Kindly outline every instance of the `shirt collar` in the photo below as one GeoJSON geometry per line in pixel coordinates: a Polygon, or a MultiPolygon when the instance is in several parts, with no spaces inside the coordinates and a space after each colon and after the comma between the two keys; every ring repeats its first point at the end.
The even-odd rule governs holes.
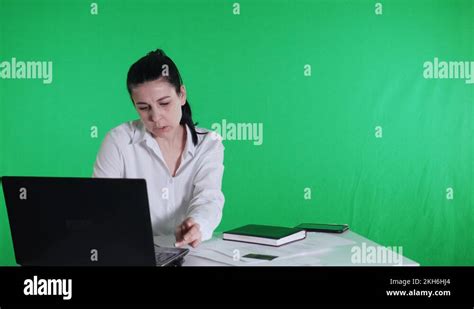
{"type": "MultiPolygon", "coordinates": [[[[147,131],[141,119],[140,119],[135,122],[135,128],[134,133],[131,140],[131,144],[146,142],[150,146],[149,141],[156,141],[152,135],[147,131]]],[[[193,144],[191,131],[187,124],[185,124],[186,132],[186,141],[185,148],[183,152],[185,154],[189,153],[192,156],[194,156],[196,146],[193,144]]]]}
{"type": "Polygon", "coordinates": [[[192,138],[192,134],[190,129],[187,124],[184,124],[184,125],[186,129],[186,143],[184,151],[184,159],[188,153],[193,157],[195,152],[195,146],[193,143],[192,138]]]}

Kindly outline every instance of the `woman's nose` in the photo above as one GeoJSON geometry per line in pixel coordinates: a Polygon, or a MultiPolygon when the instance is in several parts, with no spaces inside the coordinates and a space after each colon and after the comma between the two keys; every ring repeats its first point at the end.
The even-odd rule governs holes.
{"type": "Polygon", "coordinates": [[[161,112],[160,110],[156,108],[152,108],[151,111],[151,120],[155,122],[158,122],[156,121],[160,120],[161,116],[161,112]]]}

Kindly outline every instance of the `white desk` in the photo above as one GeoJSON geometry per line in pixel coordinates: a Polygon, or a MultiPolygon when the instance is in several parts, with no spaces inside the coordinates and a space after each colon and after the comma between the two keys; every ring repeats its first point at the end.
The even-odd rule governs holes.
{"type": "MultiPolygon", "coordinates": [[[[306,239],[279,247],[273,247],[222,240],[221,234],[215,234],[212,239],[203,243],[197,248],[188,247],[191,251],[185,258],[183,266],[420,266],[417,262],[402,256],[403,252],[397,247],[390,250],[350,230],[341,234],[325,233],[308,233],[306,239]],[[280,257],[270,261],[240,258],[240,253],[243,257],[247,253],[268,254],[280,257]]],[[[159,245],[171,247],[174,243],[174,236],[156,236],[155,243],[159,245]]]]}

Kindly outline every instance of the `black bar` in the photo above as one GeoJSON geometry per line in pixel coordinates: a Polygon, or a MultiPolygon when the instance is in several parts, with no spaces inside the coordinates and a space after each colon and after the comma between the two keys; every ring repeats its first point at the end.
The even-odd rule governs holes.
{"type": "Polygon", "coordinates": [[[294,304],[298,303],[321,304],[415,304],[426,305],[461,304],[468,308],[473,308],[474,301],[472,280],[474,276],[474,267],[190,267],[148,268],[82,267],[73,268],[9,267],[0,267],[0,308],[10,308],[9,304],[47,304],[68,305],[92,303],[103,304],[117,303],[121,304],[152,303],[159,304],[196,303],[263,303],[294,304]],[[72,294],[70,300],[64,300],[62,295],[50,296],[24,295],[25,280],[35,278],[39,279],[72,279],[72,294]],[[389,290],[419,291],[428,291],[451,294],[444,296],[425,295],[409,296],[386,296],[389,290]],[[420,279],[419,284],[414,284],[413,279],[420,279]],[[402,281],[408,285],[403,286],[402,281]]]}

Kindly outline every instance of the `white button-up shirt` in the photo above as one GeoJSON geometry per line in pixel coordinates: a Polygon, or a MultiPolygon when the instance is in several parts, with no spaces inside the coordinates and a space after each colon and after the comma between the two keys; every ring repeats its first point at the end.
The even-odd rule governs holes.
{"type": "Polygon", "coordinates": [[[200,226],[203,240],[210,239],[214,230],[220,223],[222,216],[222,211],[225,200],[221,189],[224,167],[223,163],[224,149],[221,138],[218,134],[202,128],[195,128],[199,132],[210,132],[204,135],[197,134],[198,140],[196,147],[193,143],[190,129],[185,125],[187,133],[185,148],[181,157],[181,162],[174,178],[171,176],[157,142],[144,126],[143,122],[139,119],[121,124],[108,132],[103,141],[94,166],[93,177],[110,178],[142,178],[146,179],[152,227],[154,235],[174,235],[176,226],[182,223],[185,218],[192,217],[200,226]]]}

